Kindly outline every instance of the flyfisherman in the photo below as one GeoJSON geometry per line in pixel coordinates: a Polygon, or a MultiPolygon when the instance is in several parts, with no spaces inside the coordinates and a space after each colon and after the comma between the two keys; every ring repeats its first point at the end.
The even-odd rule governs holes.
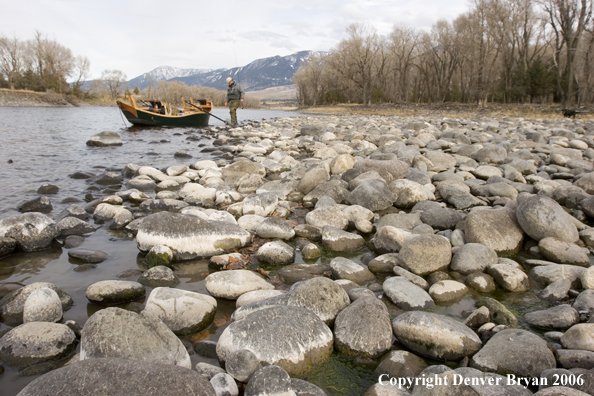
{"type": "Polygon", "coordinates": [[[232,77],[227,77],[226,81],[228,85],[227,98],[224,106],[229,106],[231,119],[231,124],[234,128],[238,125],[236,112],[239,107],[243,108],[244,92],[240,85],[234,81],[232,77]]]}

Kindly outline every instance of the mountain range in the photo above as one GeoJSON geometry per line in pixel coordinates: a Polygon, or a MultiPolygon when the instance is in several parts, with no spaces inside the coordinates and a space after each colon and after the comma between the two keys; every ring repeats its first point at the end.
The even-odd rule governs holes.
{"type": "Polygon", "coordinates": [[[301,64],[311,55],[313,51],[301,51],[287,56],[277,56],[255,60],[247,65],[228,69],[184,69],[167,66],[161,66],[149,72],[143,74],[128,81],[128,86],[131,90],[137,87],[144,90],[150,83],[155,84],[161,80],[174,81],[180,81],[190,86],[195,85],[217,88],[222,90],[226,89],[226,78],[230,76],[236,81],[240,83],[245,91],[256,91],[274,87],[291,85],[293,77],[301,64]]]}

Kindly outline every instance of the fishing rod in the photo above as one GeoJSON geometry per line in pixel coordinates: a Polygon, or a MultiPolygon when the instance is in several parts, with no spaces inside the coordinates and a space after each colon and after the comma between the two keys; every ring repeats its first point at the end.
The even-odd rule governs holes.
{"type": "Polygon", "coordinates": [[[186,100],[185,102],[190,105],[197,108],[198,109],[204,112],[209,114],[213,117],[221,121],[226,124],[227,124],[227,121],[224,120],[207,111],[200,107],[186,100]]]}

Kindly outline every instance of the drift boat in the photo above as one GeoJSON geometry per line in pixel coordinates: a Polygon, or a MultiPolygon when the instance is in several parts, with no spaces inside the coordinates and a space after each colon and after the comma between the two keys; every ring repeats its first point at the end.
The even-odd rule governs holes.
{"type": "Polygon", "coordinates": [[[184,108],[180,109],[168,103],[163,103],[157,100],[151,101],[146,101],[140,100],[141,106],[133,95],[127,95],[127,102],[117,101],[118,106],[128,121],[134,125],[149,126],[168,126],[191,127],[203,127],[208,125],[210,114],[213,107],[212,102],[203,99],[197,100],[191,99],[188,101],[182,100],[184,108]]]}

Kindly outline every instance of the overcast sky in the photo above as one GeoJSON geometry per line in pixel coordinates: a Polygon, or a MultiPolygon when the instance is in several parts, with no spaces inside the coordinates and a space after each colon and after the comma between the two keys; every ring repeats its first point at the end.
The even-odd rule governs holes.
{"type": "Polygon", "coordinates": [[[155,0],[30,0],[24,1],[0,0],[3,17],[0,26],[0,35],[17,37],[24,40],[31,39],[36,29],[72,50],[73,54],[87,56],[91,63],[92,78],[98,78],[104,69],[120,69],[130,79],[163,65],[185,68],[213,69],[243,66],[257,59],[278,55],[285,56],[301,50],[328,51],[345,37],[345,27],[355,22],[373,25],[380,34],[388,34],[396,23],[422,29],[429,29],[440,17],[450,21],[468,9],[468,0],[277,0],[179,0],[175,1],[155,0]]]}

